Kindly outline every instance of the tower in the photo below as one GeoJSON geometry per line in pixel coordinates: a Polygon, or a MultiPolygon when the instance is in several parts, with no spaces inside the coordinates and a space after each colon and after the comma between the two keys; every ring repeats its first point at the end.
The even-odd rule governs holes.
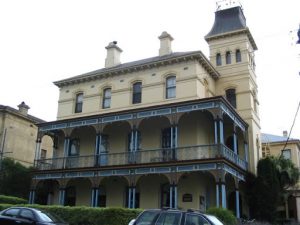
{"type": "Polygon", "coordinates": [[[261,155],[260,138],[260,122],[258,108],[257,88],[254,53],[257,48],[256,44],[250,31],[246,24],[246,19],[243,13],[241,6],[235,6],[229,8],[217,10],[215,13],[215,20],[212,29],[205,37],[205,39],[209,45],[210,55],[210,60],[220,75],[220,77],[216,84],[216,95],[223,95],[228,100],[241,116],[249,125],[248,134],[248,155],[249,167],[251,172],[256,172],[256,165],[261,155]]]}

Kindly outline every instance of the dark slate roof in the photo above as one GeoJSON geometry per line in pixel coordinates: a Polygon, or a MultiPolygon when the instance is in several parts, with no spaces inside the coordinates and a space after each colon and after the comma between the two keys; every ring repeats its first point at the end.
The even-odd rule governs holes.
{"type": "Polygon", "coordinates": [[[248,27],[246,25],[246,19],[240,6],[236,6],[238,7],[227,8],[229,9],[220,10],[215,12],[215,20],[213,26],[211,30],[205,37],[206,41],[214,37],[231,33],[237,31],[241,32],[242,31],[246,32],[252,44],[254,49],[257,50],[257,47],[251,34],[248,27]]]}
{"type": "Polygon", "coordinates": [[[201,51],[191,51],[187,52],[177,52],[162,56],[157,56],[140,60],[130,62],[121,64],[113,67],[99,69],[94,71],[83,74],[55,82],[53,83],[59,87],[70,84],[87,80],[99,79],[100,77],[118,74],[129,72],[137,71],[138,70],[156,67],[158,65],[170,65],[170,64],[188,60],[191,59],[199,59],[200,62],[210,75],[215,78],[219,77],[219,73],[218,73],[210,62],[201,51]]]}
{"type": "Polygon", "coordinates": [[[25,115],[21,113],[20,112],[20,111],[16,109],[9,106],[1,105],[0,106],[0,111],[1,111],[14,114],[21,117],[26,119],[32,122],[33,123],[37,124],[38,123],[42,123],[47,122],[41,119],[36,117],[29,114],[25,115]]]}
{"type": "MultiPolygon", "coordinates": [[[[287,141],[287,137],[275,135],[263,133],[261,135],[261,139],[262,143],[272,143],[281,142],[285,142],[287,141]]],[[[289,141],[300,141],[299,139],[289,138],[289,141]]]]}

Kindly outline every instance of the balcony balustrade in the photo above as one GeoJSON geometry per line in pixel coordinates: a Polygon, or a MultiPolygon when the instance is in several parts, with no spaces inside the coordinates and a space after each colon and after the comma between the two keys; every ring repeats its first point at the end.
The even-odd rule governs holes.
{"type": "Polygon", "coordinates": [[[176,162],[194,160],[213,159],[224,158],[245,170],[247,170],[247,162],[241,158],[230,149],[223,145],[218,144],[216,145],[199,145],[195,146],[181,147],[170,149],[139,150],[135,152],[109,153],[104,153],[97,155],[73,156],[64,157],[60,158],[42,159],[36,161],[36,167],[40,170],[51,170],[66,169],[79,168],[94,167],[117,166],[121,166],[135,164],[145,164],[169,162],[176,162]]]}

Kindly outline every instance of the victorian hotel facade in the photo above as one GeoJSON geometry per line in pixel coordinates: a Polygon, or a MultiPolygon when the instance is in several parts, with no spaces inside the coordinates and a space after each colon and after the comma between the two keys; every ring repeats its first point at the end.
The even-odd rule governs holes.
{"type": "Polygon", "coordinates": [[[171,46],[172,36],[165,31],[159,36],[160,46],[158,56],[127,63],[120,63],[120,55],[122,51],[115,41],[106,46],[107,54],[104,68],[91,72],[55,82],[60,91],[57,121],[39,124],[35,165],[37,169],[34,175],[30,195],[30,203],[72,205],[84,205],[99,207],[155,208],[166,207],[185,209],[192,208],[203,210],[214,206],[228,208],[234,211],[237,217],[247,213],[248,209],[244,199],[245,175],[248,171],[255,172],[255,167],[260,151],[260,132],[254,54],[257,47],[248,27],[241,6],[215,11],[215,21],[211,30],[205,37],[210,49],[209,59],[201,51],[183,52],[173,52],[171,46]],[[53,158],[40,159],[40,144],[46,135],[53,138],[53,158]]]}

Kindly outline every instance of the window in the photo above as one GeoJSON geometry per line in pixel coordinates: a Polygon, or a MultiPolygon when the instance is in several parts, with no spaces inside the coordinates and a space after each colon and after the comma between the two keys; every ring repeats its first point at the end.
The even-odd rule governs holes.
{"type": "Polygon", "coordinates": [[[76,96],[75,111],[75,113],[80,113],[82,112],[83,98],[83,93],[78,93],[76,96]]]}
{"type": "Polygon", "coordinates": [[[133,84],[133,89],[132,104],[142,103],[141,102],[142,92],[142,84],[141,82],[137,82],[133,84]]]}
{"type": "Polygon", "coordinates": [[[153,224],[153,223],[159,215],[159,211],[158,210],[156,211],[147,211],[143,212],[139,218],[138,219],[136,223],[136,225],[149,225],[153,224]]]}
{"type": "Polygon", "coordinates": [[[226,54],[226,64],[231,64],[231,55],[230,51],[227,51],[226,54]]]}
{"type": "Polygon", "coordinates": [[[283,158],[287,159],[291,159],[291,150],[289,149],[284,149],[283,151],[282,149],[282,154],[283,158]]]}
{"type": "Polygon", "coordinates": [[[111,104],[111,88],[106,88],[108,89],[104,89],[103,94],[103,103],[102,107],[105,108],[110,108],[111,104]]]}
{"type": "Polygon", "coordinates": [[[187,214],[186,216],[185,225],[210,225],[210,223],[205,219],[201,216],[200,215],[192,214],[187,214]]]}
{"type": "Polygon", "coordinates": [[[166,97],[167,99],[171,98],[175,98],[176,96],[176,78],[175,76],[171,76],[167,78],[166,81],[166,97]]]}
{"type": "Polygon", "coordinates": [[[229,89],[227,90],[226,91],[226,98],[233,107],[236,108],[236,94],[235,89],[229,89]]]}
{"type": "Polygon", "coordinates": [[[221,54],[219,53],[217,53],[216,58],[216,64],[217,66],[221,66],[222,64],[221,54]]]}
{"type": "Polygon", "coordinates": [[[235,54],[236,60],[237,63],[242,61],[241,56],[241,51],[238,49],[237,49],[235,54]]]}
{"type": "Polygon", "coordinates": [[[69,156],[78,156],[79,154],[80,142],[78,138],[70,140],[69,156]]]}
{"type": "Polygon", "coordinates": [[[7,210],[2,214],[5,216],[13,217],[17,217],[18,213],[19,213],[19,209],[15,208],[12,208],[7,210]]]}
{"type": "Polygon", "coordinates": [[[44,159],[46,159],[47,151],[48,150],[42,149],[41,152],[41,156],[39,157],[43,160],[44,159]]]}
{"type": "Polygon", "coordinates": [[[180,212],[163,212],[158,219],[157,223],[155,224],[160,225],[178,225],[180,224],[181,214],[180,212]]]}
{"type": "Polygon", "coordinates": [[[142,149],[141,148],[141,132],[137,130],[135,134],[134,132],[134,136],[132,132],[131,131],[128,135],[128,151],[132,151],[131,150],[135,149],[135,147],[137,148],[136,150],[142,149]],[[134,147],[135,142],[135,139],[137,139],[136,142],[136,147],[135,145],[134,147]]]}
{"type": "Polygon", "coordinates": [[[35,217],[32,211],[27,209],[22,209],[20,215],[22,218],[28,219],[33,221],[34,219],[35,221],[35,217]]]}

